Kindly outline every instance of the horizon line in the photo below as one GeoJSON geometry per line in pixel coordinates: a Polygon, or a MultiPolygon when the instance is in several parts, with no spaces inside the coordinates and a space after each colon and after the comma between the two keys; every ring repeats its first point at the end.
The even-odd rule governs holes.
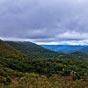
{"type": "Polygon", "coordinates": [[[4,41],[8,41],[19,42],[32,42],[39,45],[88,45],[88,39],[86,43],[84,39],[84,41],[64,41],[52,42],[54,41],[50,42],[41,42],[33,41],[32,39],[18,38],[10,38],[2,37],[4,38],[1,37],[0,39],[4,41]]]}

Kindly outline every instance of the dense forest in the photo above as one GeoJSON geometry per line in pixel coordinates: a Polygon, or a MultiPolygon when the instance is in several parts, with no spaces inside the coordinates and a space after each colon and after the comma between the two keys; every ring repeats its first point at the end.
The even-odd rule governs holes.
{"type": "Polygon", "coordinates": [[[88,63],[87,58],[88,60],[88,55],[84,53],[79,52],[75,52],[70,54],[59,53],[52,51],[48,50],[37,45],[33,43],[17,42],[5,42],[1,40],[0,43],[0,88],[88,88],[88,63]]]}

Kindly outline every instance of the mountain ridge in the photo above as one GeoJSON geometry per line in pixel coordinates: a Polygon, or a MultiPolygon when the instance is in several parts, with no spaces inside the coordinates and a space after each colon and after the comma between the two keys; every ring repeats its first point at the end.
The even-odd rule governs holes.
{"type": "Polygon", "coordinates": [[[15,58],[22,58],[26,56],[21,52],[18,50],[17,50],[9,45],[9,44],[6,43],[2,40],[0,40],[0,57],[15,58]]]}
{"type": "Polygon", "coordinates": [[[40,45],[43,47],[57,52],[68,53],[66,54],[71,53],[78,51],[81,52],[88,54],[88,45],[40,45]]]}
{"type": "Polygon", "coordinates": [[[31,42],[19,42],[9,41],[5,41],[5,42],[14,48],[24,53],[25,55],[26,53],[29,57],[29,55],[34,56],[34,58],[45,58],[43,59],[47,58],[45,59],[49,58],[53,58],[58,57],[62,54],[63,56],[63,53],[56,52],[48,49],[44,48],[43,47],[31,42]]]}

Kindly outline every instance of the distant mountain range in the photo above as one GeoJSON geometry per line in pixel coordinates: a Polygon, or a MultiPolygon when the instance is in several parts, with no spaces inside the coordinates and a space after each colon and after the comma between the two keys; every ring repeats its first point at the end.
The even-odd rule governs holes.
{"type": "Polygon", "coordinates": [[[85,46],[69,46],[65,45],[67,46],[60,45],[59,47],[57,46],[48,46],[47,44],[47,48],[45,45],[40,46],[34,43],[30,42],[18,42],[8,41],[4,41],[0,40],[0,57],[9,58],[28,59],[26,60],[33,59],[80,59],[87,60],[88,56],[87,51],[88,53],[88,48],[87,46],[83,47],[85,46]]]}
{"type": "MultiPolygon", "coordinates": [[[[81,51],[83,48],[84,50],[84,46],[71,46],[65,45],[67,46],[63,45],[65,46],[61,45],[59,47],[58,46],[50,46],[49,47],[51,48],[47,48],[48,46],[46,47],[45,46],[41,46],[31,42],[19,42],[5,41],[7,44],[19,51],[23,53],[29,57],[33,58],[48,59],[56,59],[54,58],[58,59],[62,58],[66,59],[70,58],[68,59],[87,59],[88,57],[88,55],[86,53],[82,52],[81,51]],[[60,47],[60,51],[55,51],[57,50],[54,51],[55,48],[56,50],[57,48],[58,47],[59,50],[60,47]],[[81,50],[79,51],[77,50],[81,50]]],[[[87,47],[86,45],[85,47],[87,47]]]]}
{"type": "Polygon", "coordinates": [[[40,45],[43,47],[47,49],[52,50],[58,52],[66,53],[67,54],[75,52],[78,52],[76,51],[88,54],[88,46],[86,45],[40,45]]]}

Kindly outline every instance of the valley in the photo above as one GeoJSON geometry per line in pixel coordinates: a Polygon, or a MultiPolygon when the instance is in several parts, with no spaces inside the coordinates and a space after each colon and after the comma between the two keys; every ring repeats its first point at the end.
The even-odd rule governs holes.
{"type": "Polygon", "coordinates": [[[31,42],[20,42],[4,41],[0,40],[0,87],[3,88],[41,88],[42,85],[42,88],[71,88],[69,87],[76,88],[87,88],[88,82],[88,70],[87,72],[88,66],[88,54],[80,52],[75,52],[67,54],[66,53],[58,52],[50,50],[47,49],[35,44],[31,42]]]}

